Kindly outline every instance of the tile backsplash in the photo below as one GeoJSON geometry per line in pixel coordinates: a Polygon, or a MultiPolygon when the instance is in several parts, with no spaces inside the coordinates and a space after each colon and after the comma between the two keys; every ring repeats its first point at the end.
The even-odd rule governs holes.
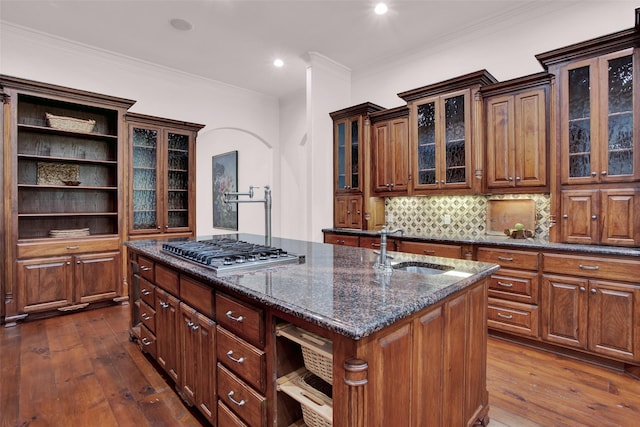
{"type": "Polygon", "coordinates": [[[486,231],[487,200],[498,199],[534,199],[536,207],[536,237],[547,241],[549,237],[550,194],[520,194],[518,195],[466,196],[428,196],[406,197],[390,197],[385,199],[385,213],[388,227],[402,227],[407,235],[417,235],[468,238],[484,235],[486,231]],[[445,215],[450,216],[450,224],[444,224],[445,215]]]}

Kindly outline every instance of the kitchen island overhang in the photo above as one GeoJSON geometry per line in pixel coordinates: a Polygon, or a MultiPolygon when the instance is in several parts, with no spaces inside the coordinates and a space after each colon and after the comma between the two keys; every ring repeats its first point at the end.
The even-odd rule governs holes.
{"type": "MultiPolygon", "coordinates": [[[[333,425],[389,425],[383,420],[406,422],[410,425],[464,425],[487,422],[488,400],[486,388],[486,278],[498,269],[498,265],[462,260],[393,253],[393,264],[423,262],[450,268],[438,274],[421,274],[398,270],[386,274],[373,268],[377,256],[372,250],[274,238],[273,244],[291,253],[305,256],[305,262],[241,273],[219,274],[207,268],[161,253],[161,241],[136,241],[127,243],[132,263],[140,257],[189,280],[211,287],[211,305],[217,308],[208,314],[224,332],[223,319],[225,315],[216,304],[228,297],[258,310],[264,321],[265,340],[253,343],[266,355],[265,376],[273,380],[283,375],[281,365],[291,365],[274,332],[278,323],[289,322],[333,341],[333,425]],[[427,392],[429,404],[417,398],[427,392]],[[401,397],[407,400],[399,405],[401,397]]],[[[267,403],[261,411],[264,423],[282,425],[295,420],[288,419],[293,403],[278,392],[274,383],[267,381],[268,385],[259,391],[267,403]]],[[[233,400],[224,405],[226,397],[218,391],[219,405],[246,421],[241,409],[233,407],[233,400]]],[[[224,353],[218,351],[218,380],[229,376],[224,353]]],[[[243,240],[261,242],[262,236],[241,234],[243,240]]],[[[132,303],[138,297],[134,278],[132,282],[132,303]]]]}

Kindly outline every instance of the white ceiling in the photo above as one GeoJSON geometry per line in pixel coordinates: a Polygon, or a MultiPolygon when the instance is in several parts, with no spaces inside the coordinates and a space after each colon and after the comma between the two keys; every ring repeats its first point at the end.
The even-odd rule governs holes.
{"type": "Polygon", "coordinates": [[[21,26],[75,42],[245,88],[276,96],[284,96],[305,86],[305,53],[316,52],[350,69],[355,73],[418,52],[445,40],[449,43],[459,37],[521,20],[530,13],[569,7],[578,1],[517,0],[388,0],[389,12],[381,17],[373,13],[374,0],[0,0],[0,23],[21,26]],[[185,32],[177,31],[168,22],[174,17],[192,22],[193,30],[185,32]],[[273,68],[272,61],[277,57],[283,58],[285,65],[282,69],[273,68]]]}

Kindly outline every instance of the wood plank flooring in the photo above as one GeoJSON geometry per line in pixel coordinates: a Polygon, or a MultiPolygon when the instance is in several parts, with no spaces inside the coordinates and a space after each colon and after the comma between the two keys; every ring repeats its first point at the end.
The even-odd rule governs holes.
{"type": "MultiPolygon", "coordinates": [[[[186,408],[162,376],[155,371],[150,363],[128,339],[128,306],[117,306],[24,323],[12,328],[0,328],[0,427],[73,426],[200,426],[203,420],[186,408]]],[[[608,369],[490,338],[488,350],[488,381],[491,427],[560,427],[564,426],[631,427],[640,425],[640,381],[608,369]]]]}

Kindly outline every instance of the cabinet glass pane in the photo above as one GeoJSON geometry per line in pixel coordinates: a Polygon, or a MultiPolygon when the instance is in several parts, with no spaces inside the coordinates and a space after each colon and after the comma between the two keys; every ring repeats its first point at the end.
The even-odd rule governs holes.
{"type": "Polygon", "coordinates": [[[591,171],[591,159],[590,157],[591,147],[590,88],[590,68],[587,66],[578,68],[569,71],[568,76],[568,80],[569,138],[569,177],[585,177],[590,175],[591,171]]]}
{"type": "Polygon", "coordinates": [[[435,148],[436,136],[436,115],[435,102],[418,105],[417,112],[418,140],[418,180],[419,184],[436,184],[435,168],[436,162],[436,152],[435,148]]]}
{"type": "Polygon", "coordinates": [[[132,201],[133,215],[133,229],[156,229],[158,225],[156,208],[157,204],[157,189],[156,177],[158,132],[155,130],[139,128],[133,128],[133,191],[132,201]]]}
{"type": "Polygon", "coordinates": [[[633,174],[633,65],[632,56],[627,56],[608,61],[608,175],[622,175],[633,174]]]}
{"type": "Polygon", "coordinates": [[[464,95],[445,99],[445,153],[446,171],[445,175],[447,183],[457,183],[466,181],[465,158],[465,114],[464,95]]]}
{"type": "Polygon", "coordinates": [[[351,123],[351,188],[359,188],[359,165],[358,163],[359,159],[359,142],[358,121],[354,119],[351,123]]]}
{"type": "Polygon", "coordinates": [[[346,123],[339,123],[337,126],[337,172],[338,188],[345,188],[346,184],[346,123]]]}

